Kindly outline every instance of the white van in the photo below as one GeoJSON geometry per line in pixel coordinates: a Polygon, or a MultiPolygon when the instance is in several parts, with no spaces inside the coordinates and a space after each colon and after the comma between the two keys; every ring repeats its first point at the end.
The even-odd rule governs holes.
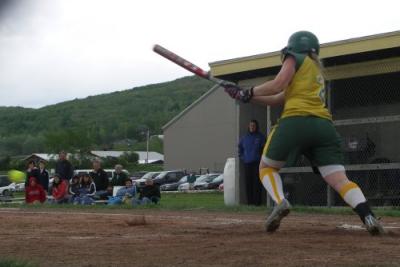
{"type": "MultiPolygon", "coordinates": [[[[92,169],[78,169],[74,171],[74,175],[80,175],[85,173],[89,173],[88,174],[94,170],[92,169]]],[[[115,169],[104,169],[105,173],[106,172],[109,179],[111,181],[112,178],[115,171],[115,169]]],[[[129,172],[127,170],[123,169],[122,171],[128,175],[129,178],[129,172]]]]}

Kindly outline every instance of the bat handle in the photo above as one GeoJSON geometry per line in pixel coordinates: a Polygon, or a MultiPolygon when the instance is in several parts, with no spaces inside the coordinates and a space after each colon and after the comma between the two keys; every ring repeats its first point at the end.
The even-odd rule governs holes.
{"type": "Polygon", "coordinates": [[[211,81],[212,81],[222,87],[224,87],[224,86],[229,84],[233,84],[233,83],[223,80],[216,78],[210,75],[209,75],[208,79],[211,81]]]}

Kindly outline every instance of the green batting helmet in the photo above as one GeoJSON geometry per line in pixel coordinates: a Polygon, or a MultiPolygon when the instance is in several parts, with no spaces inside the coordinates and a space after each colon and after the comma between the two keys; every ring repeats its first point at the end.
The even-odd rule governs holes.
{"type": "Polygon", "coordinates": [[[289,52],[305,54],[312,53],[316,53],[318,56],[320,49],[320,45],[317,37],[312,33],[308,31],[299,31],[294,33],[290,36],[290,37],[288,41],[287,47],[285,47],[286,53],[289,52]]]}

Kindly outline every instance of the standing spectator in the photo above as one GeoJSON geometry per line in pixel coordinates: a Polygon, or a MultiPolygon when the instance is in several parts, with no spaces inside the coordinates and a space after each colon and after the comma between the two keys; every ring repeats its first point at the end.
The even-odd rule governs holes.
{"type": "Polygon", "coordinates": [[[30,177],[29,180],[29,185],[26,187],[25,192],[25,200],[27,204],[31,204],[44,203],[46,200],[46,193],[42,186],[38,183],[36,177],[30,177]]]}
{"type": "Polygon", "coordinates": [[[147,178],[145,184],[145,186],[140,190],[140,194],[138,199],[133,199],[132,204],[135,205],[140,204],[138,205],[144,204],[148,204],[153,203],[157,204],[160,200],[161,198],[159,185],[155,184],[151,178],[147,178]]]}
{"type": "Polygon", "coordinates": [[[194,183],[196,180],[196,176],[194,172],[193,172],[189,175],[188,176],[187,181],[189,184],[189,190],[192,190],[193,188],[194,183]]]}
{"type": "Polygon", "coordinates": [[[96,196],[97,196],[101,199],[107,199],[108,196],[112,196],[112,188],[109,184],[109,180],[106,172],[101,168],[101,164],[100,160],[97,159],[93,161],[93,170],[89,174],[91,177],[96,187],[96,196]]]}
{"type": "Polygon", "coordinates": [[[239,153],[239,157],[244,165],[245,179],[247,198],[247,203],[250,205],[254,205],[258,206],[261,205],[262,199],[262,189],[263,187],[259,179],[259,164],[261,157],[265,141],[265,137],[259,130],[259,126],[257,120],[251,120],[248,127],[248,131],[245,135],[241,137],[238,147],[239,153]]]}
{"type": "Polygon", "coordinates": [[[34,160],[29,160],[28,163],[26,174],[25,185],[26,188],[29,184],[29,178],[31,177],[35,177],[37,180],[39,176],[39,170],[37,168],[34,160]]]}
{"type": "Polygon", "coordinates": [[[79,176],[78,175],[74,175],[70,182],[69,188],[68,190],[70,197],[69,202],[75,204],[81,203],[80,202],[80,192],[81,180],[79,176]]]}
{"type": "Polygon", "coordinates": [[[128,177],[126,173],[124,172],[123,171],[123,166],[119,164],[115,165],[115,172],[114,172],[112,177],[111,184],[113,186],[124,186],[125,184],[125,182],[128,177]]]}
{"type": "Polygon", "coordinates": [[[131,179],[129,178],[128,177],[125,181],[125,186],[119,189],[114,197],[110,197],[107,203],[107,204],[112,205],[120,204],[125,203],[132,202],[132,198],[136,195],[136,186],[134,185],[133,184],[131,179]]]}
{"type": "Polygon", "coordinates": [[[67,203],[68,201],[68,185],[65,179],[61,179],[60,175],[56,174],[55,174],[53,178],[54,178],[52,188],[52,193],[53,199],[52,203],[54,204],[58,204],[67,203]]]}
{"type": "Polygon", "coordinates": [[[68,161],[67,157],[67,153],[65,151],[61,151],[59,154],[59,158],[57,162],[56,163],[55,172],[59,175],[61,179],[69,181],[72,178],[73,174],[73,168],[72,164],[68,161]]]}
{"type": "Polygon", "coordinates": [[[96,186],[92,179],[92,178],[89,174],[85,173],[82,178],[81,181],[79,192],[79,203],[83,205],[91,205],[95,203],[94,201],[94,197],[96,194],[96,186]]]}
{"type": "Polygon", "coordinates": [[[49,174],[45,167],[46,162],[44,160],[40,160],[39,163],[39,167],[38,171],[39,173],[38,178],[38,182],[43,188],[46,192],[48,192],[49,180],[49,174]]]}

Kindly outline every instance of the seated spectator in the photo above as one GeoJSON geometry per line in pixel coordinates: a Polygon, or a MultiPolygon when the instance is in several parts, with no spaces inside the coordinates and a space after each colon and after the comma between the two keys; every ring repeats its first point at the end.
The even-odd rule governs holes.
{"type": "Polygon", "coordinates": [[[25,200],[27,204],[31,204],[44,203],[46,200],[46,192],[42,186],[38,183],[36,177],[30,177],[28,186],[25,190],[25,200]]]}
{"type": "Polygon", "coordinates": [[[125,186],[126,178],[127,180],[128,176],[124,171],[123,173],[123,166],[119,164],[118,164],[116,165],[115,166],[115,170],[112,177],[111,181],[111,185],[114,186],[125,186]]]}
{"type": "Polygon", "coordinates": [[[54,204],[60,204],[67,203],[68,201],[68,186],[66,180],[61,178],[58,174],[55,174],[53,178],[54,178],[52,188],[52,193],[53,199],[51,202],[54,204]]]}
{"type": "Polygon", "coordinates": [[[82,178],[81,181],[79,192],[79,203],[83,205],[91,205],[95,204],[94,199],[94,198],[96,194],[96,186],[92,179],[90,175],[85,173],[82,178]]]}
{"type": "Polygon", "coordinates": [[[125,186],[119,189],[114,197],[109,197],[109,199],[107,203],[110,205],[115,205],[125,203],[129,203],[131,202],[133,197],[136,195],[136,186],[134,185],[133,184],[131,179],[127,178],[125,181],[125,186]]]}
{"type": "Polygon", "coordinates": [[[68,191],[70,196],[69,202],[75,204],[79,204],[80,202],[80,178],[78,175],[74,175],[70,182],[69,189],[68,191]]]}
{"type": "Polygon", "coordinates": [[[149,179],[146,179],[145,185],[140,191],[139,198],[137,199],[133,198],[132,203],[134,205],[138,205],[154,203],[157,204],[160,200],[161,198],[159,185],[155,184],[151,178],[147,178],[149,179]]]}
{"type": "Polygon", "coordinates": [[[101,163],[99,159],[95,159],[92,164],[93,164],[93,170],[89,173],[91,178],[95,185],[96,191],[96,198],[101,199],[108,199],[108,196],[112,196],[112,192],[113,188],[112,187],[109,183],[109,180],[107,174],[101,167],[101,163]]]}

